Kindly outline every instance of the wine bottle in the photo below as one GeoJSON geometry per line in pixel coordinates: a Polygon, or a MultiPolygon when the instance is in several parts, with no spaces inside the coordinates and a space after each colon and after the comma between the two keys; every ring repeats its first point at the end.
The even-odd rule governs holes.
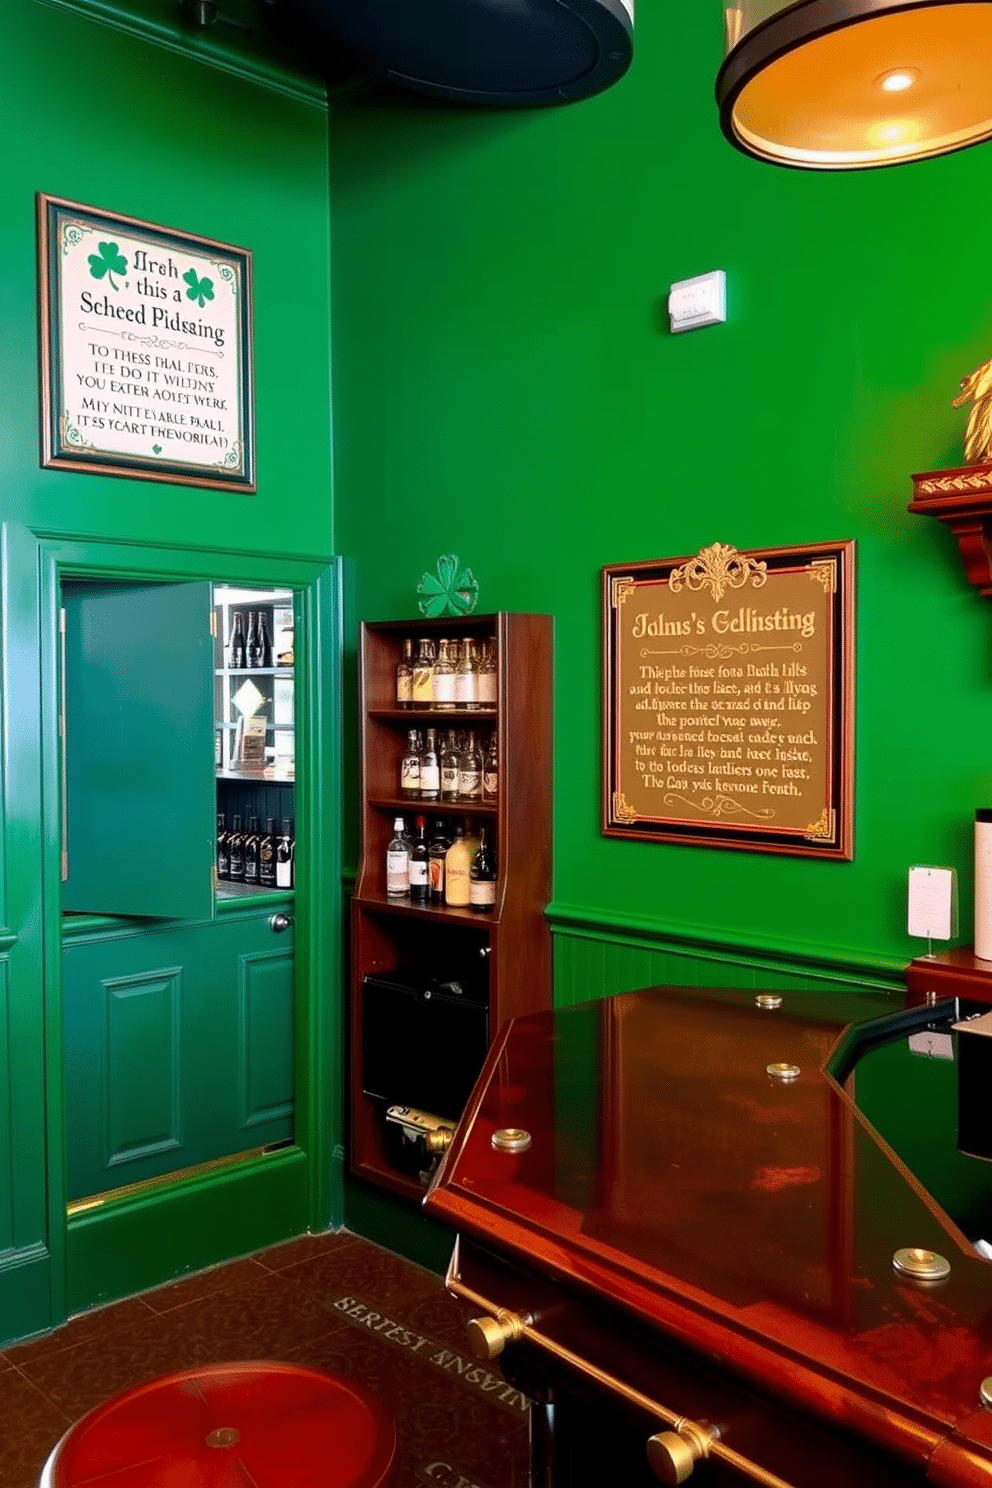
{"type": "Polygon", "coordinates": [[[246,665],[246,647],[242,612],[235,612],[233,616],[233,626],[229,650],[229,669],[243,669],[246,665]]]}
{"type": "Polygon", "coordinates": [[[404,817],[399,816],[394,819],[394,835],[387,845],[386,860],[386,893],[389,898],[402,898],[409,894],[409,870],[410,850],[405,835],[404,817]]]}
{"type": "Polygon", "coordinates": [[[470,908],[477,912],[490,912],[494,909],[496,896],[496,865],[494,856],[487,838],[487,828],[483,825],[480,831],[480,842],[472,860],[470,872],[470,908]]]}
{"type": "Polygon", "coordinates": [[[413,644],[412,639],[405,639],[403,643],[403,651],[401,659],[396,668],[396,701],[397,707],[407,709],[412,706],[413,650],[413,644]]]}
{"type": "Polygon", "coordinates": [[[228,839],[229,877],[232,882],[244,882],[245,867],[244,862],[244,836],[242,832],[241,817],[235,814],[233,821],[233,829],[228,839]]]}
{"type": "Polygon", "coordinates": [[[428,864],[429,896],[431,904],[440,905],[444,904],[445,868],[445,857],[451,842],[445,818],[439,816],[434,823],[428,849],[428,864]]]}
{"type": "Polygon", "coordinates": [[[482,763],[481,755],[476,743],[474,730],[469,730],[464,748],[458,759],[458,800],[477,801],[481,799],[482,763]]]}
{"type": "Polygon", "coordinates": [[[224,813],[219,813],[217,819],[216,867],[218,880],[229,880],[228,832],[226,828],[226,821],[224,813]]]}
{"type": "Polygon", "coordinates": [[[428,848],[426,838],[426,818],[419,814],[415,819],[415,838],[409,855],[408,872],[409,896],[412,904],[427,905],[429,892],[428,865],[428,848]]]}
{"type": "Polygon", "coordinates": [[[249,669],[258,668],[261,664],[261,653],[259,641],[259,634],[257,612],[249,611],[248,629],[246,643],[247,666],[249,669]]]}
{"type": "Polygon", "coordinates": [[[406,750],[401,762],[399,795],[412,798],[419,798],[421,794],[420,767],[421,745],[418,730],[412,729],[408,731],[406,750]]]}
{"type": "Polygon", "coordinates": [[[270,668],[273,663],[272,643],[268,628],[267,618],[264,611],[260,611],[258,617],[258,624],[260,659],[259,666],[263,668],[270,668]]]}
{"type": "Polygon", "coordinates": [[[261,837],[259,847],[259,883],[262,888],[276,888],[276,864],[277,838],[275,828],[276,823],[274,817],[268,817],[265,835],[261,837]]]}
{"type": "Polygon", "coordinates": [[[282,832],[277,841],[276,854],[276,883],[278,888],[284,888],[288,889],[293,887],[295,845],[292,834],[292,824],[290,820],[282,819],[282,832]]]}
{"type": "Polygon", "coordinates": [[[436,745],[435,728],[427,728],[426,733],[426,740],[419,757],[419,797],[424,800],[435,801],[440,797],[440,777],[439,760],[436,745]]]}
{"type": "Polygon", "coordinates": [[[257,818],[253,816],[250,819],[249,830],[244,839],[244,879],[247,884],[257,886],[259,882],[259,866],[260,844],[257,818]]]}

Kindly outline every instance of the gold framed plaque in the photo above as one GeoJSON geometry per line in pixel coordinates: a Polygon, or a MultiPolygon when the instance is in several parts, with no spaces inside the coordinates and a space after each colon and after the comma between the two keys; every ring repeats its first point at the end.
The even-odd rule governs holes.
{"type": "Polygon", "coordinates": [[[607,835],[849,860],[853,857],[853,732],[854,542],[744,551],[716,542],[692,556],[604,567],[603,833],[607,835]]]}

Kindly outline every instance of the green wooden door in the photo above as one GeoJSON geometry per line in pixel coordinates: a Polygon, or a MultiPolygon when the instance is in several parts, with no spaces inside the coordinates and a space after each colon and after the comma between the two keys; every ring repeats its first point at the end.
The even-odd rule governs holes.
{"type": "Polygon", "coordinates": [[[210,630],[211,588],[203,582],[172,584],[69,583],[63,586],[64,636],[65,741],[63,909],[67,910],[162,918],[204,918],[212,914],[215,793],[213,757],[213,644],[210,630]]]}
{"type": "Polygon", "coordinates": [[[224,915],[206,924],[104,925],[65,939],[63,959],[67,1196],[70,1202],[229,1155],[289,1140],[293,1135],[293,935],[272,931],[269,906],[263,911],[224,915]]]}

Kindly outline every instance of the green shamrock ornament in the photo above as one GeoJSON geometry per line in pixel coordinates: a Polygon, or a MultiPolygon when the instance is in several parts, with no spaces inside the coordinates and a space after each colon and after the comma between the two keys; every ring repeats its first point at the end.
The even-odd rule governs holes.
{"type": "Polygon", "coordinates": [[[478,584],[470,568],[460,565],[457,555],[443,555],[437,560],[437,577],[425,572],[420,581],[417,592],[420,597],[419,606],[422,615],[429,617],[466,615],[474,611],[478,596],[478,584]]]}
{"type": "Polygon", "coordinates": [[[187,293],[187,298],[198,302],[200,309],[204,308],[205,300],[213,300],[214,296],[212,280],[207,277],[199,278],[195,270],[191,268],[187,273],[182,276],[184,280],[189,286],[187,293]]]}
{"type": "Polygon", "coordinates": [[[120,252],[117,244],[110,242],[99,242],[99,254],[91,254],[88,258],[90,275],[99,281],[106,273],[112,288],[116,291],[120,288],[113,280],[113,274],[126,275],[128,266],[127,258],[120,252]]]}
{"type": "Polygon", "coordinates": [[[158,444],[152,445],[152,452],[157,455],[161,452],[162,447],[158,444]]]}

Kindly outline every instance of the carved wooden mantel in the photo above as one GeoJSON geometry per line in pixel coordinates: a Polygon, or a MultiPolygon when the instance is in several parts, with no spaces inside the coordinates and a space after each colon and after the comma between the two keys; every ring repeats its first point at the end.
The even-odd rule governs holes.
{"type": "Polygon", "coordinates": [[[914,498],[907,509],[911,512],[932,515],[951,528],[957,539],[968,579],[986,596],[992,596],[992,462],[913,474],[914,498]]]}

